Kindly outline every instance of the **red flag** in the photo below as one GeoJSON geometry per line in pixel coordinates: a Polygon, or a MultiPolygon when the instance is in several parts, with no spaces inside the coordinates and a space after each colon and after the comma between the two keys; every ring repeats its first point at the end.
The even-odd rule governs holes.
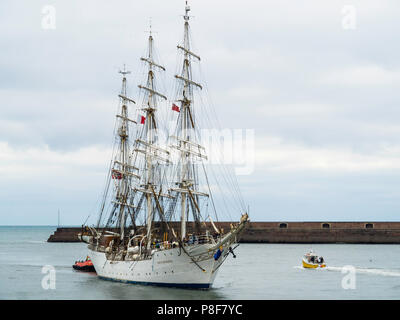
{"type": "Polygon", "coordinates": [[[172,106],[172,110],[175,111],[180,112],[180,109],[177,105],[173,104],[172,106]]]}
{"type": "Polygon", "coordinates": [[[113,170],[112,171],[112,178],[114,179],[118,179],[118,180],[122,179],[122,174],[120,172],[113,170]]]}
{"type": "Polygon", "coordinates": [[[145,123],[145,119],[147,118],[141,115],[139,115],[138,118],[138,123],[143,124],[145,123]]]}

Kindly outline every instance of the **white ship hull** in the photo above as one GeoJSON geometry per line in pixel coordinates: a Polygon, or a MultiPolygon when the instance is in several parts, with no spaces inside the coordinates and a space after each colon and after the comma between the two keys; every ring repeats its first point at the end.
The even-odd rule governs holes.
{"type": "Polygon", "coordinates": [[[184,251],[179,248],[171,248],[171,249],[159,251],[154,253],[151,259],[135,261],[117,261],[107,260],[105,252],[94,251],[89,249],[89,255],[92,261],[98,276],[103,279],[138,284],[188,288],[206,289],[211,287],[218,271],[219,267],[222,263],[224,259],[222,255],[216,261],[212,254],[207,258],[198,262],[194,263],[188,255],[184,251]]]}

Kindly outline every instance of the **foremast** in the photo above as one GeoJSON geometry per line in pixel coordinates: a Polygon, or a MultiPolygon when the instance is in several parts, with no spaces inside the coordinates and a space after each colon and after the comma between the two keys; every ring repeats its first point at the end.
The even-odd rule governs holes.
{"type": "Polygon", "coordinates": [[[180,157],[177,180],[176,184],[178,188],[171,188],[170,191],[179,194],[181,198],[180,205],[181,212],[180,214],[181,228],[180,236],[182,241],[187,236],[187,226],[190,205],[196,229],[200,230],[200,218],[199,197],[203,196],[208,197],[208,194],[198,190],[198,171],[194,162],[196,159],[200,160],[208,158],[203,154],[204,148],[196,142],[196,134],[195,115],[193,111],[193,89],[203,89],[200,84],[192,80],[192,59],[200,60],[199,56],[191,51],[189,33],[189,14],[190,8],[186,2],[184,20],[184,34],[183,45],[176,46],[183,54],[183,65],[180,73],[174,76],[182,85],[179,99],[176,101],[181,105],[177,128],[176,143],[172,147],[176,148],[180,153],[180,157]]]}

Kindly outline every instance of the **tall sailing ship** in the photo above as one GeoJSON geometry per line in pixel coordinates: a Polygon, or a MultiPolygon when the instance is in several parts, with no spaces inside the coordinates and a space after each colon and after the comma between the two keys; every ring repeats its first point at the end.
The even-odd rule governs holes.
{"type": "Polygon", "coordinates": [[[127,96],[127,69],[122,69],[122,89],[119,95],[120,101],[120,109],[116,119],[116,135],[113,159],[110,166],[97,224],[92,227],[87,226],[79,236],[82,241],[88,243],[89,254],[99,278],[134,283],[193,288],[210,288],[222,264],[233,250],[240,234],[248,222],[248,214],[243,211],[239,222],[231,225],[227,232],[217,227],[210,215],[205,219],[204,209],[210,201],[215,210],[215,206],[204,162],[207,158],[204,147],[200,144],[194,106],[194,91],[203,87],[192,79],[192,60],[200,61],[200,57],[191,51],[189,32],[190,7],[186,3],[184,19],[184,42],[176,47],[183,57],[181,72],[174,77],[177,84],[177,96],[172,105],[172,111],[177,113],[175,129],[169,137],[172,144],[166,148],[162,146],[159,138],[160,118],[158,110],[161,101],[169,101],[164,94],[158,91],[156,80],[157,73],[165,71],[164,67],[155,61],[154,48],[154,41],[151,31],[148,40],[147,56],[140,58],[146,67],[146,79],[139,87],[142,99],[138,118],[132,119],[129,113],[129,106],[136,105],[135,101],[127,96]],[[173,152],[176,156],[177,161],[171,161],[173,152]]]}

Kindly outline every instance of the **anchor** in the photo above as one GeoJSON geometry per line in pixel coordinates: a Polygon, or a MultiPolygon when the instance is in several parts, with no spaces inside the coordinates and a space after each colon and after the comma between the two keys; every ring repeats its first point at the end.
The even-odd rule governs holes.
{"type": "Polygon", "coordinates": [[[234,252],[234,251],[239,245],[238,243],[232,250],[232,247],[230,247],[229,246],[228,251],[225,255],[225,257],[231,253],[234,259],[235,257],[236,259],[236,256],[234,252]]]}
{"type": "Polygon", "coordinates": [[[233,256],[233,258],[236,258],[236,254],[235,256],[233,249],[230,247],[229,246],[229,251],[233,256]]]}

